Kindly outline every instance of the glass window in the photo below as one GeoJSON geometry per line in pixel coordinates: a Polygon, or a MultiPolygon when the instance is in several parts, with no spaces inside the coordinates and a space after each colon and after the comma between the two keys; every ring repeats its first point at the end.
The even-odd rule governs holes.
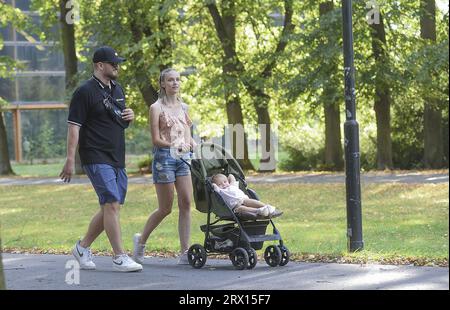
{"type": "Polygon", "coordinates": [[[65,76],[34,76],[32,77],[17,77],[18,85],[19,98],[17,99],[20,101],[63,101],[65,97],[65,76]]]}
{"type": "Polygon", "coordinates": [[[0,56],[7,56],[13,58],[14,58],[14,47],[12,46],[4,46],[2,47],[4,48],[0,49],[0,56]]]}
{"type": "Polygon", "coordinates": [[[30,0],[15,0],[15,7],[25,11],[29,11],[30,9],[30,0]]]}
{"type": "Polygon", "coordinates": [[[4,79],[0,78],[0,97],[9,102],[15,101],[15,82],[9,79],[4,79]]]}
{"type": "Polygon", "coordinates": [[[2,37],[4,41],[12,41],[13,39],[13,29],[10,24],[5,27],[0,27],[0,37],[2,37]]]}
{"type": "Polygon", "coordinates": [[[18,46],[17,49],[17,59],[26,66],[23,70],[32,71],[40,70],[41,71],[64,71],[64,59],[62,53],[58,51],[55,47],[47,46],[41,47],[45,50],[40,50],[35,46],[18,46]]]}
{"type": "Polygon", "coordinates": [[[10,160],[14,160],[15,156],[14,143],[14,136],[13,117],[12,112],[6,111],[4,112],[3,113],[6,130],[8,147],[8,151],[10,159],[10,160]]]}

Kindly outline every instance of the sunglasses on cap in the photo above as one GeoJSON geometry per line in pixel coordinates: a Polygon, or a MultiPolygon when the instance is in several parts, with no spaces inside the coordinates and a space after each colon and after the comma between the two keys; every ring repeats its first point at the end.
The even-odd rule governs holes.
{"type": "Polygon", "coordinates": [[[103,62],[109,64],[110,65],[114,68],[117,69],[119,65],[119,63],[111,62],[103,62]]]}

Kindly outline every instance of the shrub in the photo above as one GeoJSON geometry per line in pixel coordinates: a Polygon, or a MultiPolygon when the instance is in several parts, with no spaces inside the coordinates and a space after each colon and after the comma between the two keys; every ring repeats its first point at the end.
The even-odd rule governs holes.
{"type": "Polygon", "coordinates": [[[151,173],[152,171],[152,167],[151,169],[152,163],[152,157],[151,155],[147,155],[144,159],[141,159],[138,163],[138,167],[140,172],[143,173],[151,173]]]}

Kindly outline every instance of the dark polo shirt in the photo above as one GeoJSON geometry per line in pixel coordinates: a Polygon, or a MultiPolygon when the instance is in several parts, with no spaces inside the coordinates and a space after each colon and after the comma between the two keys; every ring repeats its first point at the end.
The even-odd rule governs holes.
{"type": "Polygon", "coordinates": [[[104,95],[101,91],[105,91],[110,95],[125,109],[125,95],[121,85],[114,81],[110,81],[111,89],[94,76],[76,89],[72,97],[69,110],[68,123],[80,126],[79,147],[79,152],[82,164],[109,164],[114,167],[121,168],[125,168],[125,142],[124,129],[111,118],[103,104],[104,95]]]}

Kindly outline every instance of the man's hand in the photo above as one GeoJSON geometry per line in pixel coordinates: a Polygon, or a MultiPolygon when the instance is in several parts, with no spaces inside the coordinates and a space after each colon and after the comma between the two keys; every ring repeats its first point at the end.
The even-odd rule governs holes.
{"type": "Polygon", "coordinates": [[[132,109],[128,108],[127,108],[122,111],[122,118],[123,120],[128,121],[130,122],[134,120],[134,113],[132,109]]]}
{"type": "Polygon", "coordinates": [[[60,178],[65,182],[69,183],[73,174],[75,169],[74,166],[74,160],[68,159],[67,159],[62,171],[60,174],[60,178]]]}

